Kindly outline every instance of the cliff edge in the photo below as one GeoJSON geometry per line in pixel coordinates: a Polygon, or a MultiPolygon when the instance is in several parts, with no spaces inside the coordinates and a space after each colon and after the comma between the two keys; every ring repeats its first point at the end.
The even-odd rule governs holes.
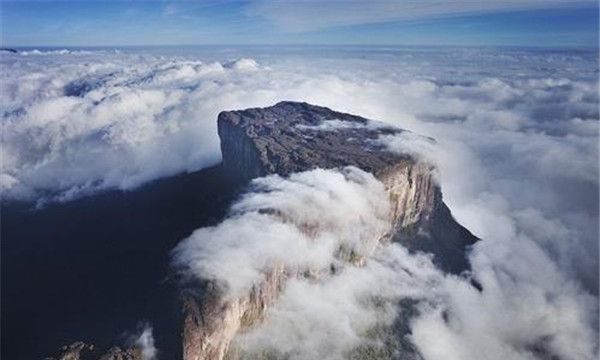
{"type": "Polygon", "coordinates": [[[373,174],[386,186],[393,207],[394,239],[411,250],[428,252],[434,255],[434,263],[447,272],[458,273],[469,268],[464,250],[478,239],[454,220],[449,209],[443,202],[441,189],[435,178],[433,165],[409,155],[390,152],[376,140],[382,136],[397,134],[404,130],[379,122],[305,103],[293,102],[281,102],[271,107],[221,112],[218,118],[218,127],[224,166],[232,176],[247,180],[270,174],[286,175],[316,168],[338,168],[351,165],[373,174]]]}

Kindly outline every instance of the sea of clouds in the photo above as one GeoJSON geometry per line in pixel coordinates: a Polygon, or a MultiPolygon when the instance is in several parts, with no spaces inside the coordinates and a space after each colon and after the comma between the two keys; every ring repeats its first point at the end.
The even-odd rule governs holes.
{"type": "MultiPolygon", "coordinates": [[[[594,359],[598,353],[598,63],[595,51],[552,51],[519,49],[333,48],[150,49],[65,51],[35,51],[0,55],[0,99],[2,118],[0,183],[3,198],[42,201],[64,201],[107,189],[132,189],[154,179],[214,165],[221,160],[215,119],[219,111],[274,104],[282,99],[304,101],[384,121],[436,139],[435,146],[416,137],[380,138],[392,151],[411,152],[437,163],[445,200],[458,220],[483,240],[477,244],[470,256],[474,277],[484,287],[481,293],[465,279],[445,275],[428,265],[426,258],[410,255],[398,245],[386,248],[362,269],[350,269],[326,284],[290,283],[269,320],[247,343],[276,347],[296,358],[310,359],[317,350],[322,358],[338,358],[341,350],[330,340],[338,338],[351,348],[361,341],[365,323],[342,325],[344,317],[358,319],[371,318],[361,299],[378,291],[394,299],[419,298],[427,309],[411,323],[411,339],[425,359],[527,359],[555,355],[565,359],[594,359]],[[327,337],[320,335],[320,326],[327,326],[327,337]],[[402,268],[412,267],[411,277],[402,268]]],[[[225,246],[211,250],[225,259],[229,248],[225,246]]],[[[276,244],[269,251],[278,255],[276,244]]]]}

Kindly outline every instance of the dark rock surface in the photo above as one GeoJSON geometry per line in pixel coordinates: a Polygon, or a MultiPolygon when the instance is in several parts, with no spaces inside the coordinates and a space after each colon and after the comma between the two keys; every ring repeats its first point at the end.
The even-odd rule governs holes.
{"type": "Polygon", "coordinates": [[[94,345],[81,342],[76,342],[70,345],[62,347],[58,354],[54,357],[47,358],[44,360],[145,360],[141,349],[137,347],[133,347],[128,349],[123,349],[119,347],[113,347],[103,354],[99,353],[97,349],[94,345]]]}
{"type": "Polygon", "coordinates": [[[228,111],[220,113],[218,119],[218,127],[224,166],[234,174],[246,179],[250,179],[274,173],[284,175],[316,168],[328,168],[352,165],[369,172],[376,173],[401,161],[413,161],[409,156],[402,156],[382,151],[380,147],[372,143],[379,135],[394,134],[402,130],[356,116],[333,111],[327,108],[304,103],[290,102],[281,102],[274,106],[265,108],[256,108],[239,111],[228,111]]]}

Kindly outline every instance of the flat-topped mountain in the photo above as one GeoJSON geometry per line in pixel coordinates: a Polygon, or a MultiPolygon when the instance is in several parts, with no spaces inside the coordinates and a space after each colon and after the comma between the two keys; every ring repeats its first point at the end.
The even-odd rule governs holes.
{"type": "MultiPolygon", "coordinates": [[[[465,253],[478,239],[454,220],[448,208],[442,200],[442,192],[436,180],[434,164],[409,154],[390,151],[381,141],[381,137],[398,135],[406,131],[383,123],[309,104],[294,102],[281,102],[271,107],[222,112],[217,118],[223,161],[214,171],[218,173],[220,181],[234,183],[236,188],[258,177],[276,174],[286,178],[293,174],[315,169],[328,169],[368,172],[382,184],[381,194],[390,208],[385,217],[386,226],[364,236],[361,252],[357,253],[340,245],[332,256],[337,262],[361,268],[378,246],[398,242],[410,250],[431,253],[435,264],[446,272],[459,273],[470,268],[465,253]]],[[[228,296],[214,279],[183,283],[183,318],[173,317],[174,322],[182,321],[183,360],[206,360],[239,359],[232,342],[239,333],[261,322],[277,302],[290,278],[308,278],[318,282],[329,276],[338,276],[334,265],[321,268],[291,268],[281,261],[274,261],[266,265],[260,279],[245,293],[228,296]]],[[[99,348],[80,342],[62,348],[53,359],[91,360],[106,359],[133,359],[144,358],[139,349],[99,348]]],[[[408,318],[400,318],[394,325],[400,348],[394,349],[408,359],[420,359],[419,354],[405,336],[410,330],[408,318]]],[[[181,175],[186,181],[198,183],[201,188],[207,174],[181,175]]],[[[412,302],[400,303],[405,314],[413,313],[412,302]]],[[[263,209],[274,217],[287,215],[278,214],[276,209],[263,209]]],[[[226,198],[231,199],[233,191],[230,185],[222,187],[230,193],[226,198]]],[[[298,230],[313,233],[315,228],[303,228],[301,223],[298,230]]],[[[173,337],[169,343],[177,344],[180,340],[171,330],[173,337]]],[[[165,203],[179,204],[174,198],[164,198],[165,203]]],[[[200,201],[213,207],[217,205],[213,200],[200,201]]],[[[189,212],[189,203],[186,208],[176,209],[178,213],[189,212]]],[[[159,346],[160,356],[170,358],[171,351],[162,354],[159,346]]],[[[285,218],[286,222],[293,223],[299,219],[285,218]]],[[[178,186],[173,179],[164,181],[178,186]]]]}
{"type": "Polygon", "coordinates": [[[477,240],[469,231],[457,223],[442,200],[442,192],[434,177],[434,165],[410,155],[392,152],[376,141],[381,136],[397,134],[406,131],[384,123],[310,104],[285,101],[268,108],[255,108],[238,111],[226,111],[219,114],[218,125],[224,167],[232,175],[246,180],[270,174],[284,175],[316,168],[337,168],[351,165],[373,174],[386,185],[394,207],[395,239],[412,250],[429,252],[435,255],[437,264],[444,270],[457,273],[468,268],[465,256],[465,248],[477,240]]]}
{"type": "MultiPolygon", "coordinates": [[[[391,152],[377,140],[382,136],[398,134],[404,130],[357,116],[334,111],[327,108],[298,102],[281,102],[271,107],[222,112],[217,119],[223,159],[223,167],[231,176],[245,180],[271,174],[286,175],[316,168],[333,169],[352,166],[373,174],[385,187],[391,206],[389,224],[391,229],[388,233],[373,234],[367,252],[359,256],[367,257],[378,244],[390,241],[399,242],[412,251],[422,251],[434,254],[434,263],[445,271],[459,273],[469,267],[465,251],[478,239],[454,220],[447,206],[443,203],[441,190],[435,179],[433,165],[408,154],[391,152]]],[[[193,290],[186,298],[184,307],[185,319],[183,341],[184,360],[221,359],[227,356],[230,344],[237,332],[261,320],[276,301],[287,279],[316,269],[301,269],[292,274],[282,263],[275,263],[266,270],[263,279],[254,285],[248,293],[235,299],[224,299],[215,283],[204,289],[201,295],[193,295],[193,290]]],[[[340,254],[341,259],[356,266],[365,259],[357,259],[355,254],[340,254]]]]}

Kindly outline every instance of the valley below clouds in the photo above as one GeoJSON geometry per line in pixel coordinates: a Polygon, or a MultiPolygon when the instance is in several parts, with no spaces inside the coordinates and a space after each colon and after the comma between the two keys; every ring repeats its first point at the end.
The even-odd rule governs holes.
{"type": "MultiPolygon", "coordinates": [[[[42,49],[0,54],[0,106],[2,119],[0,183],[3,203],[27,202],[42,208],[116,190],[129,192],[161,179],[212,167],[222,160],[216,120],[220,111],[270,106],[282,100],[302,101],[377,120],[411,131],[380,138],[378,142],[393,152],[408,153],[434,163],[445,201],[455,218],[481,240],[470,251],[471,272],[453,276],[437,269],[427,255],[411,253],[398,243],[380,247],[363,267],[350,267],[336,277],[323,282],[290,281],[267,321],[235,341],[246,350],[275,349],[286,359],[338,359],[370,341],[364,334],[378,323],[388,326],[399,311],[391,305],[407,299],[418,301],[407,340],[424,359],[593,359],[598,357],[598,196],[598,133],[599,129],[597,52],[584,50],[406,47],[215,47],[57,50],[42,49]],[[364,298],[381,297],[387,305],[377,308],[365,305],[364,298]]],[[[263,263],[274,257],[295,266],[307,260],[327,267],[333,242],[380,231],[386,201],[381,184],[367,173],[349,168],[341,170],[315,170],[285,177],[262,177],[236,201],[224,222],[197,230],[175,248],[172,261],[187,276],[208,275],[228,281],[234,292],[247,286],[263,263]],[[264,203],[293,217],[306,219],[330,228],[315,249],[288,223],[277,222],[265,215],[247,214],[255,203],[264,203]],[[320,203],[327,195],[345,199],[320,203]]],[[[162,360],[160,348],[147,352],[162,360]]]]}

